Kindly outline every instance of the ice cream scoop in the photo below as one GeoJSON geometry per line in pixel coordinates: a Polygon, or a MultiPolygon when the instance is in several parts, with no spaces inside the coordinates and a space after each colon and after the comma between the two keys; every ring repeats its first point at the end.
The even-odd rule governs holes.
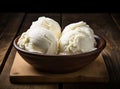
{"type": "Polygon", "coordinates": [[[58,23],[54,20],[50,18],[45,17],[41,17],[36,21],[34,21],[28,30],[22,34],[17,43],[18,46],[23,49],[27,50],[31,52],[36,52],[44,54],[57,54],[58,50],[58,40],[61,35],[61,29],[58,23]]]}
{"type": "Polygon", "coordinates": [[[90,26],[86,24],[86,23],[82,21],[80,22],[74,23],[67,25],[64,29],[62,33],[62,35],[59,42],[60,42],[60,54],[74,54],[87,52],[97,49],[95,48],[96,44],[96,41],[94,37],[94,33],[92,29],[93,28],[88,27],[90,26]]]}
{"type": "Polygon", "coordinates": [[[39,17],[37,21],[32,22],[32,26],[31,24],[30,29],[35,28],[37,27],[41,29],[41,27],[46,29],[50,31],[55,35],[57,39],[59,39],[61,35],[61,28],[58,22],[50,18],[43,16],[41,17],[39,17]]]}

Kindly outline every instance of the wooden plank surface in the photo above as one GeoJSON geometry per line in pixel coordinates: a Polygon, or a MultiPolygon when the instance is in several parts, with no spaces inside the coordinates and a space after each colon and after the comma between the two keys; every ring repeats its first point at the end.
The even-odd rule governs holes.
{"type": "Polygon", "coordinates": [[[24,13],[1,13],[0,16],[0,72],[1,72],[3,68],[7,58],[7,54],[9,54],[10,47],[12,44],[12,42],[14,38],[17,33],[19,28],[24,16],[24,13]]]}
{"type": "Polygon", "coordinates": [[[13,63],[16,51],[13,47],[11,51],[11,52],[7,60],[4,68],[3,71],[0,76],[0,89],[58,89],[58,84],[41,84],[43,83],[39,84],[26,84],[28,83],[24,84],[14,84],[10,82],[10,80],[9,76],[11,67],[13,63]]]}
{"type": "Polygon", "coordinates": [[[81,69],[76,72],[69,73],[63,74],[56,74],[46,73],[39,71],[34,68],[29,64],[17,53],[16,54],[13,65],[10,72],[10,80],[14,83],[32,83],[30,82],[35,83],[60,83],[58,82],[64,83],[68,83],[87,82],[85,83],[89,82],[93,82],[106,83],[109,81],[107,70],[104,62],[101,56],[101,55],[94,61],[92,63],[81,69]],[[31,80],[33,81],[30,81],[31,80]]]}
{"type": "MultiPolygon", "coordinates": [[[[120,54],[120,37],[119,33],[120,35],[120,30],[118,30],[118,28],[112,19],[112,18],[109,14],[105,13],[102,14],[98,13],[93,13],[89,14],[89,13],[86,14],[82,13],[84,14],[79,13],[73,14],[75,13],[71,14],[65,14],[67,13],[63,14],[62,15],[62,28],[63,28],[67,25],[74,22],[83,21],[87,22],[87,24],[89,24],[91,28],[95,31],[95,34],[99,34],[100,35],[106,40],[107,44],[106,48],[103,50],[108,52],[112,58],[110,60],[108,59],[105,61],[107,65],[106,64],[110,77],[109,75],[110,79],[110,82],[114,80],[113,79],[117,79],[118,78],[119,80],[119,77],[120,73],[118,72],[119,74],[117,74],[118,68],[120,68],[120,60],[117,59],[120,59],[119,52],[120,54]],[[115,70],[113,71],[112,71],[114,75],[111,75],[110,70],[115,70]],[[107,62],[109,61],[111,61],[109,65],[107,62]],[[115,65],[115,67],[114,68],[111,66],[115,65]],[[113,51],[114,49],[114,53],[113,51]]],[[[62,89],[76,89],[80,88],[79,84],[64,84],[63,86],[64,88],[62,89]]],[[[116,81],[118,80],[115,80],[116,81]]]]}

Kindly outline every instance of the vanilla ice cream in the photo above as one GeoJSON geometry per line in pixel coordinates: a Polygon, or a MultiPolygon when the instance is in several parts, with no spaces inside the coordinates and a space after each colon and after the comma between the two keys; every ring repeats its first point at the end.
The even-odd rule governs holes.
{"type": "Polygon", "coordinates": [[[58,41],[61,35],[61,28],[59,24],[54,20],[50,18],[45,17],[43,16],[44,17],[39,17],[37,21],[34,21],[28,30],[22,34],[18,41],[18,43],[17,43],[19,47],[29,51],[32,52],[36,52],[46,54],[57,54],[58,50],[58,43],[59,45],[58,41]]]}
{"type": "Polygon", "coordinates": [[[37,21],[32,22],[32,26],[31,24],[30,29],[38,27],[40,30],[41,28],[41,27],[46,29],[50,31],[54,34],[57,39],[59,39],[61,36],[61,28],[58,22],[50,18],[42,16],[43,17],[39,17],[37,21]]]}
{"type": "Polygon", "coordinates": [[[39,17],[37,21],[32,22],[32,24],[28,30],[22,34],[17,43],[19,47],[28,51],[32,52],[36,52],[44,54],[74,54],[88,52],[96,49],[96,41],[94,37],[94,33],[92,29],[86,23],[82,21],[75,23],[70,24],[66,26],[63,30],[62,35],[61,32],[61,28],[59,24],[59,23],[52,19],[44,16],[40,17],[39,17]]]}
{"type": "Polygon", "coordinates": [[[62,31],[62,35],[59,42],[60,42],[60,54],[72,54],[83,53],[91,51],[97,49],[95,48],[96,44],[96,41],[94,37],[94,33],[93,31],[85,22],[81,21],[79,22],[70,24],[64,28],[63,33],[62,31]]]}

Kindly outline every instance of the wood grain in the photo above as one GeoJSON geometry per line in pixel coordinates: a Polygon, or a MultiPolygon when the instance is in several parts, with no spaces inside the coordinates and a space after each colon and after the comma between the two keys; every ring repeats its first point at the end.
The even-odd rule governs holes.
{"type": "Polygon", "coordinates": [[[14,84],[10,82],[10,80],[9,76],[11,67],[14,60],[15,55],[16,51],[13,47],[8,58],[6,62],[5,66],[1,75],[0,76],[0,89],[58,89],[58,85],[56,84],[42,84],[44,83],[38,84],[26,84],[28,83],[24,84],[14,84]]]}
{"type": "Polygon", "coordinates": [[[9,53],[10,46],[12,45],[12,42],[14,38],[17,33],[20,26],[22,20],[24,16],[24,13],[3,13],[1,14],[0,15],[0,21],[1,19],[0,24],[0,72],[1,72],[4,66],[5,62],[7,58],[7,56],[9,53]]]}

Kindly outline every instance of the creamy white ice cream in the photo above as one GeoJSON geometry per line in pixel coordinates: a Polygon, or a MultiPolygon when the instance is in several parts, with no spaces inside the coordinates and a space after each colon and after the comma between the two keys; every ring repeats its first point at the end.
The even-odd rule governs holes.
{"type": "Polygon", "coordinates": [[[34,28],[33,29],[37,27],[40,29],[41,29],[41,27],[46,29],[52,32],[56,37],[57,38],[59,39],[61,36],[61,28],[58,22],[50,18],[42,16],[43,17],[39,17],[37,21],[32,22],[32,26],[31,24],[30,29],[34,28]]]}
{"type": "Polygon", "coordinates": [[[79,22],[70,24],[64,28],[63,33],[62,31],[62,35],[60,39],[60,54],[72,54],[83,53],[91,51],[97,49],[95,48],[96,42],[96,41],[94,37],[94,33],[93,30],[84,22],[83,21],[79,22]]]}
{"type": "Polygon", "coordinates": [[[50,18],[44,17],[39,17],[37,21],[33,22],[30,28],[31,29],[29,29],[21,35],[20,40],[19,38],[17,45],[18,43],[18,46],[22,48],[31,52],[36,52],[46,54],[57,54],[58,50],[58,41],[61,35],[61,28],[59,24],[54,20],[50,18]]]}
{"type": "Polygon", "coordinates": [[[59,53],[60,54],[74,54],[87,52],[97,49],[95,48],[96,44],[96,41],[94,37],[94,33],[92,29],[86,23],[82,21],[75,23],[70,24],[66,26],[63,30],[62,35],[61,34],[61,28],[59,24],[59,23],[54,20],[50,18],[46,17],[42,16],[44,17],[39,17],[37,21],[34,21],[28,30],[22,34],[17,43],[20,48],[27,50],[31,52],[36,52],[44,54],[54,54],[54,55],[59,53]]]}

